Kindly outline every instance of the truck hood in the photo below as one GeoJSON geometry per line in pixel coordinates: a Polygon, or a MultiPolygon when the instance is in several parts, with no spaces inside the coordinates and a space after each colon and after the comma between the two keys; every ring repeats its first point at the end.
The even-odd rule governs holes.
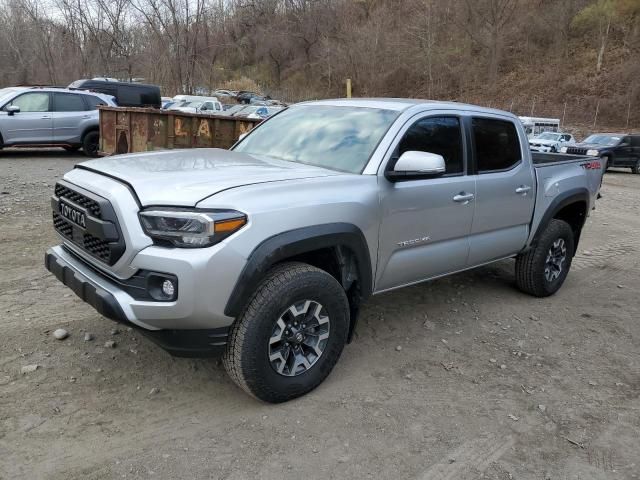
{"type": "Polygon", "coordinates": [[[188,150],[172,150],[105,157],[81,163],[75,167],[104,174],[127,183],[134,189],[143,206],[158,205],[185,206],[194,206],[201,200],[224,190],[251,184],[336,175],[341,175],[340,172],[293,162],[284,161],[220,149],[190,149],[188,150]]]}
{"type": "Polygon", "coordinates": [[[580,142],[570,146],[576,147],[590,149],[599,150],[607,148],[613,148],[610,146],[603,145],[601,144],[580,142]]]}

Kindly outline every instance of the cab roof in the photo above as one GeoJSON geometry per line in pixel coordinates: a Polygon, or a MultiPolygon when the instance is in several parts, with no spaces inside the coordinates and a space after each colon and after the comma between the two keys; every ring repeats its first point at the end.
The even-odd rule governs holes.
{"type": "Polygon", "coordinates": [[[515,118],[518,118],[511,113],[500,110],[469,104],[447,101],[442,101],[422,99],[394,98],[388,98],[363,98],[341,99],[332,99],[303,102],[300,105],[321,105],[347,107],[374,108],[403,112],[414,107],[420,107],[419,110],[445,109],[470,110],[477,112],[492,113],[502,115],[506,114],[515,118]]]}

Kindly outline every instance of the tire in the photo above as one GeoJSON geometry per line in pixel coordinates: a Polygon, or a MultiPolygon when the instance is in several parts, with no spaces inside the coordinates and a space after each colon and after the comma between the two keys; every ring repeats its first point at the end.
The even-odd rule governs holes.
{"type": "Polygon", "coordinates": [[[93,157],[99,157],[99,131],[93,130],[85,134],[82,140],[82,145],[83,151],[86,156],[93,157]]]}
{"type": "Polygon", "coordinates": [[[557,153],[558,149],[557,150],[556,146],[552,146],[550,150],[552,154],[553,153],[557,153]]]}
{"type": "MultiPolygon", "coordinates": [[[[349,305],[344,289],[333,277],[324,271],[303,263],[287,262],[276,266],[270,270],[251,297],[243,311],[231,328],[223,363],[231,379],[241,388],[256,398],[269,403],[280,403],[302,396],[317,387],[329,374],[338,360],[347,340],[349,325],[349,305]],[[304,332],[316,330],[304,342],[293,347],[284,340],[286,329],[279,326],[292,325],[297,318],[301,328],[303,321],[317,326],[308,327],[304,332]],[[313,352],[307,360],[309,367],[299,363],[294,348],[299,352],[312,352],[306,342],[313,342],[326,334],[325,340],[318,340],[317,347],[323,346],[315,359],[313,352]],[[294,317],[291,309],[292,305],[299,315],[294,317]],[[277,341],[278,331],[282,339],[277,341]],[[286,355],[288,362],[282,360],[286,355]]],[[[295,342],[296,333],[288,337],[295,342]]]]}
{"type": "Polygon", "coordinates": [[[606,172],[608,171],[610,167],[609,163],[610,161],[610,159],[607,155],[600,157],[604,165],[604,172],[606,172]]]}
{"type": "Polygon", "coordinates": [[[521,291],[537,297],[544,297],[549,296],[557,292],[564,282],[569,272],[574,252],[574,235],[569,223],[553,218],[540,237],[535,247],[524,253],[517,256],[515,270],[516,284],[521,291]],[[554,262],[559,262],[560,270],[554,262]],[[564,254],[561,253],[564,247],[564,254]]]}
{"type": "Polygon", "coordinates": [[[63,146],[64,150],[71,153],[76,152],[81,148],[78,146],[63,146]]]}
{"type": "Polygon", "coordinates": [[[632,173],[636,174],[640,174],[640,160],[638,161],[637,161],[635,165],[631,168],[632,173]]]}

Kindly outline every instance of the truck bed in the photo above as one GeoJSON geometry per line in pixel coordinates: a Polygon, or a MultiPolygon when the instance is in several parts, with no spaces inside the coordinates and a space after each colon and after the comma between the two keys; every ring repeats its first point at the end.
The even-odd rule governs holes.
{"type": "Polygon", "coordinates": [[[547,164],[552,164],[568,162],[579,161],[588,161],[593,160],[597,158],[587,156],[562,153],[549,153],[535,152],[533,151],[531,152],[533,164],[537,166],[543,166],[547,164]]]}

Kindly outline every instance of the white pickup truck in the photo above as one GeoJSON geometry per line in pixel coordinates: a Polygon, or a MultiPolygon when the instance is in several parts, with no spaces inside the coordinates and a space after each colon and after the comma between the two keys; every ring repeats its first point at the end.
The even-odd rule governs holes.
{"type": "Polygon", "coordinates": [[[308,393],[327,377],[353,333],[360,304],[370,296],[515,256],[515,283],[522,291],[541,297],[556,293],[568,274],[585,220],[595,203],[603,171],[599,158],[531,153],[522,123],[511,113],[462,104],[390,99],[317,101],[291,106],[260,124],[229,151],[212,149],[154,152],[104,158],[79,164],[56,184],[52,199],[53,223],[62,243],[46,252],[46,267],[102,315],[135,327],[175,355],[224,355],[225,368],[240,387],[263,401],[280,402],[308,393]]]}

